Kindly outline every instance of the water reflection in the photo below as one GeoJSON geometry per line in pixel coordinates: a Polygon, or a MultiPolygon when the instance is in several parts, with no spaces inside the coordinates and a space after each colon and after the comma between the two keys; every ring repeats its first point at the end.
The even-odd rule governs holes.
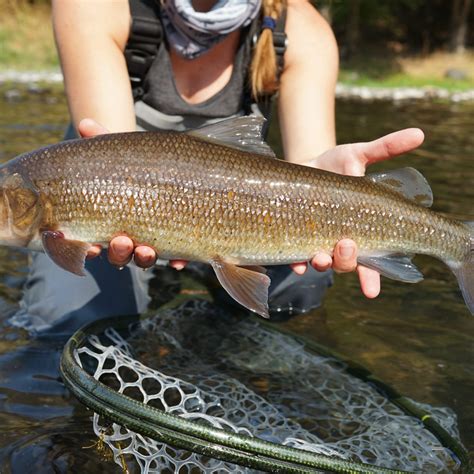
{"type": "MultiPolygon", "coordinates": [[[[468,449],[474,454],[474,409],[471,402],[474,391],[474,320],[465,308],[454,277],[442,263],[428,258],[417,258],[417,263],[427,279],[416,286],[383,280],[383,296],[372,302],[361,297],[356,278],[350,275],[341,276],[327,295],[325,308],[289,321],[285,325],[362,363],[377,376],[408,396],[433,405],[450,406],[458,415],[462,438],[468,449]]],[[[57,375],[56,364],[64,341],[60,339],[29,341],[27,334],[4,325],[19,300],[22,280],[26,270],[27,258],[24,252],[0,249],[0,419],[3,427],[0,436],[0,462],[9,463],[12,472],[29,472],[37,462],[34,472],[64,471],[74,469],[90,472],[117,472],[114,465],[102,461],[94,450],[81,450],[94,441],[87,412],[64,389],[57,375]],[[52,466],[42,465],[47,456],[52,466]]],[[[339,102],[338,107],[338,123],[339,143],[369,140],[406,126],[420,126],[426,132],[426,143],[420,150],[374,168],[392,168],[411,165],[423,172],[433,188],[435,198],[434,209],[466,219],[474,219],[472,208],[474,193],[474,104],[382,103],[339,102]]],[[[61,139],[67,120],[67,107],[60,93],[52,91],[45,94],[29,95],[8,103],[0,98],[0,161],[5,161],[18,154],[61,139]]],[[[273,128],[271,134],[273,141],[277,131],[273,128]]]]}

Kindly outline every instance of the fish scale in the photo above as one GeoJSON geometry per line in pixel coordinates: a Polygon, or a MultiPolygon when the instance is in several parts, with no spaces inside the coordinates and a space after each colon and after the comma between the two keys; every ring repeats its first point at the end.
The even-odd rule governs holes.
{"type": "Polygon", "coordinates": [[[23,155],[2,167],[1,176],[19,174],[39,193],[43,207],[47,208],[31,237],[30,247],[39,246],[43,230],[61,231],[68,240],[106,244],[117,234],[127,234],[137,243],[152,245],[163,258],[178,258],[212,263],[218,258],[227,265],[271,265],[310,260],[320,249],[330,253],[339,239],[350,238],[356,242],[361,256],[394,253],[412,254],[423,253],[457,264],[472,259],[472,234],[467,225],[436,213],[406,197],[388,181],[380,183],[366,177],[348,177],[293,164],[198,136],[172,132],[131,132],[65,142],[23,155]]]}
{"type": "Polygon", "coordinates": [[[60,145],[52,148],[39,160],[30,161],[28,154],[20,162],[21,168],[47,197],[55,210],[54,219],[59,227],[67,228],[78,240],[105,243],[117,232],[124,232],[138,242],[150,244],[164,255],[204,261],[216,255],[225,255],[244,263],[276,264],[310,259],[317,250],[331,251],[337,241],[345,237],[354,239],[360,248],[369,250],[381,248],[410,253],[426,253],[454,260],[462,258],[470,251],[470,242],[464,226],[413,204],[399,196],[393,196],[366,179],[342,177],[319,170],[301,167],[190,138],[184,134],[143,132],[126,134],[123,141],[113,135],[72,142],[65,149],[60,145]],[[353,226],[341,225],[352,219],[353,226]]]}

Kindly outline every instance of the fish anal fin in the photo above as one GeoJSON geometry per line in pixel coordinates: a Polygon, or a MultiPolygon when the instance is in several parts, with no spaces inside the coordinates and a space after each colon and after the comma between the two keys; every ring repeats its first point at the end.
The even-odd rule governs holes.
{"type": "Polygon", "coordinates": [[[59,231],[48,230],[42,232],[42,243],[46,254],[59,266],[65,270],[80,276],[85,276],[84,269],[85,260],[87,253],[91,246],[90,244],[81,241],[66,239],[63,233],[59,231]]]}
{"type": "Polygon", "coordinates": [[[357,262],[364,266],[375,270],[385,277],[396,280],[409,283],[416,283],[423,280],[423,275],[411,261],[411,256],[403,254],[388,254],[380,256],[360,255],[357,262]]]}
{"type": "Polygon", "coordinates": [[[194,136],[203,140],[223,145],[245,151],[256,153],[274,158],[275,154],[269,146],[262,138],[262,129],[265,122],[265,118],[257,115],[250,115],[248,116],[240,116],[231,118],[193,130],[186,132],[189,135],[194,136]]]}
{"type": "Polygon", "coordinates": [[[268,288],[270,284],[270,278],[260,271],[256,271],[250,268],[240,267],[231,263],[224,262],[221,258],[217,257],[211,263],[213,268],[220,283],[230,296],[245,307],[252,311],[257,313],[265,318],[269,318],[268,305],[268,288]]]}
{"type": "Polygon", "coordinates": [[[472,315],[474,315],[474,258],[471,257],[470,259],[464,262],[458,266],[449,265],[456,277],[463,296],[465,303],[472,315]]]}
{"type": "Polygon", "coordinates": [[[410,167],[389,171],[370,174],[366,177],[377,183],[386,186],[399,193],[408,199],[415,202],[420,205],[427,207],[431,207],[433,200],[433,196],[431,188],[424,176],[418,171],[410,167]]]}

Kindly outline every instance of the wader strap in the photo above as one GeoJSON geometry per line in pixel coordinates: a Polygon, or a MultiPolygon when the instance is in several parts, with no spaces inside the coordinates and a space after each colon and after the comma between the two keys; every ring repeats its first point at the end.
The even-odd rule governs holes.
{"type": "Polygon", "coordinates": [[[129,38],[124,53],[131,82],[134,100],[139,100],[143,94],[143,81],[158,51],[158,49],[163,39],[163,29],[160,21],[159,2],[155,0],[129,0],[132,21],[129,38]]]}

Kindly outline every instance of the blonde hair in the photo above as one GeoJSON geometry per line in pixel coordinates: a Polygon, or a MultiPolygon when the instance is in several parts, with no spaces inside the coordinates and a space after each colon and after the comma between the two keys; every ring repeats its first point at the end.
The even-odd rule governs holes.
{"type": "MultiPolygon", "coordinates": [[[[273,93],[278,90],[279,84],[277,59],[273,43],[273,33],[271,29],[265,27],[261,32],[254,50],[250,68],[250,83],[253,97],[256,98],[261,95],[273,93]]],[[[286,0],[262,0],[262,12],[264,17],[267,16],[273,18],[276,22],[286,7],[286,0]]]]}

